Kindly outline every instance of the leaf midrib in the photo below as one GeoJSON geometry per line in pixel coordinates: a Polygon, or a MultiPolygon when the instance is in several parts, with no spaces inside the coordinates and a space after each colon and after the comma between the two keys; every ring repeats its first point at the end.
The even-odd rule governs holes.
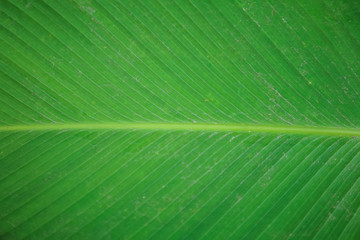
{"type": "Polygon", "coordinates": [[[42,124],[18,125],[0,126],[0,131],[39,131],[62,130],[165,130],[169,131],[172,130],[205,131],[220,131],[243,132],[269,133],[278,134],[287,134],[310,135],[335,136],[348,137],[360,137],[360,129],[339,127],[321,127],[280,125],[230,124],[232,123],[222,124],[200,123],[135,123],[124,122],[120,123],[76,123],[42,124]]]}

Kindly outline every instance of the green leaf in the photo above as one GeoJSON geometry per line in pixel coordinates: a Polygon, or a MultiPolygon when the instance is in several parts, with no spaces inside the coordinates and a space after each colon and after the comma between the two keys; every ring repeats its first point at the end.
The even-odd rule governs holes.
{"type": "Polygon", "coordinates": [[[355,0],[286,0],[248,1],[232,0],[151,0],[97,1],[93,0],[49,1],[1,0],[0,5],[0,214],[0,239],[284,239],[360,239],[360,2],[355,0]]]}

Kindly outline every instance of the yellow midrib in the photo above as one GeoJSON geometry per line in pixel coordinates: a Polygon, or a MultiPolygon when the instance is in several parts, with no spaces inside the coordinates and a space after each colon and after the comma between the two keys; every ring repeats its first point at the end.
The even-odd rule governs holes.
{"type": "Polygon", "coordinates": [[[273,125],[259,125],[237,124],[219,124],[197,123],[78,123],[64,124],[59,124],[13,125],[5,126],[0,126],[0,131],[38,131],[61,130],[136,130],[134,129],[143,130],[167,130],[200,131],[221,131],[244,132],[272,133],[277,134],[290,134],[313,135],[333,136],[354,137],[360,137],[360,129],[344,128],[318,127],[273,125]]]}

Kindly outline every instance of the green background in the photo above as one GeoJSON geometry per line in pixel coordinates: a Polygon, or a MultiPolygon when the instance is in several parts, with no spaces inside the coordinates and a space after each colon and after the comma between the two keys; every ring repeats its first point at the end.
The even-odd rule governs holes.
{"type": "Polygon", "coordinates": [[[360,2],[355,0],[207,1],[192,0],[56,1],[14,1],[1,0],[0,8],[0,238],[5,239],[302,239],[360,239],[360,233],[360,25],[360,2]]]}

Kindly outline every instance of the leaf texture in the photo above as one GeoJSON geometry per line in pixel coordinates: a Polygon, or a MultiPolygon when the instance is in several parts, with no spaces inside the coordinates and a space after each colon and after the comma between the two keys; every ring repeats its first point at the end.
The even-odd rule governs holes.
{"type": "Polygon", "coordinates": [[[33,1],[3,0],[0,4],[0,105],[0,239],[360,239],[360,233],[360,16],[360,2],[351,0],[329,1],[313,0],[256,1],[136,0],[111,0],[33,1]]]}

